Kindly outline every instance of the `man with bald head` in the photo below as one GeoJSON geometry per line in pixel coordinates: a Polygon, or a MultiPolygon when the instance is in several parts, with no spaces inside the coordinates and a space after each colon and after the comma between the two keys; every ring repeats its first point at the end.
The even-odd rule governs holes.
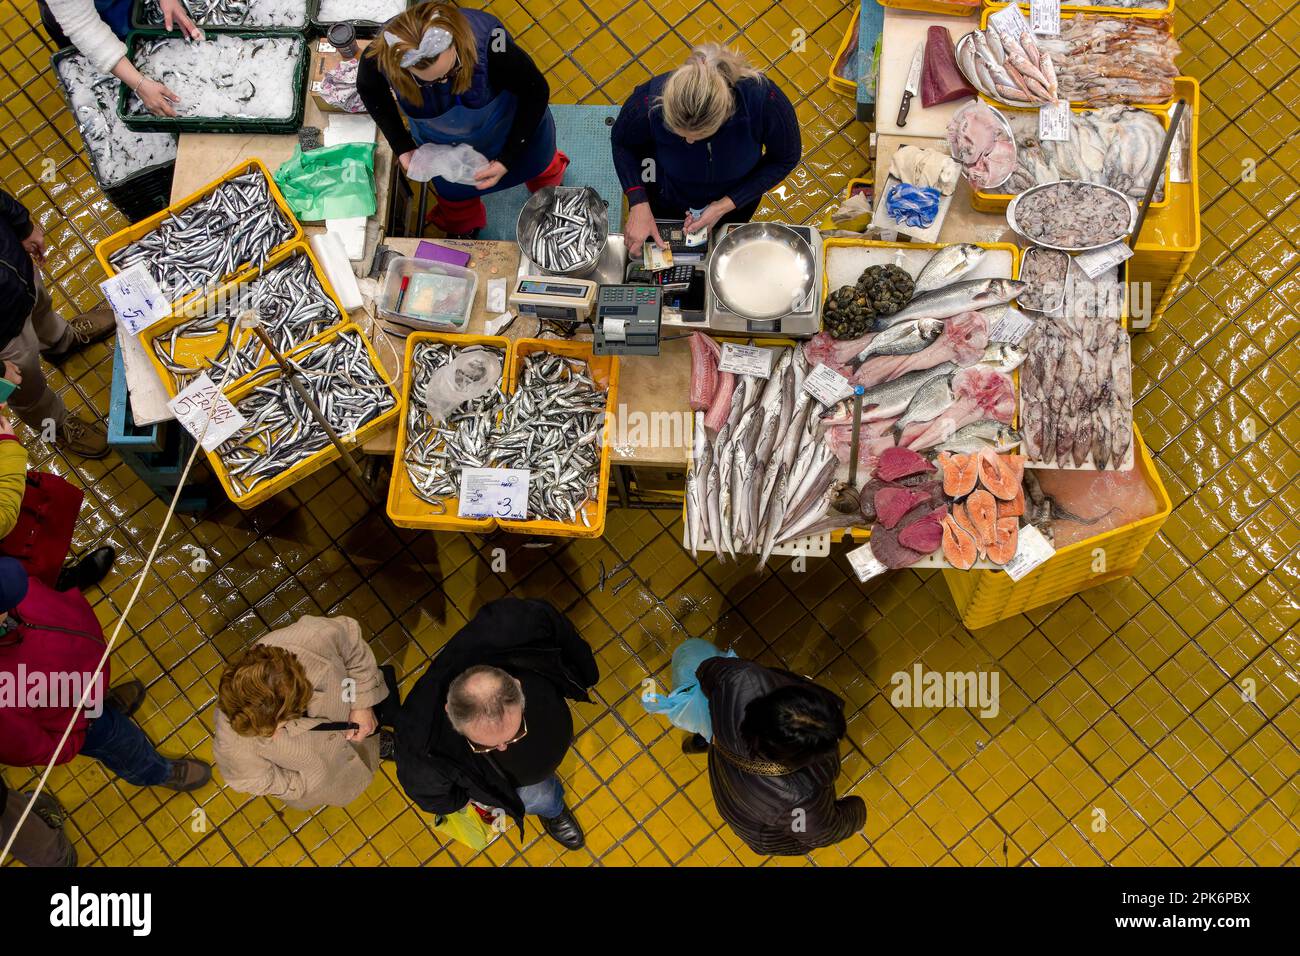
{"type": "Polygon", "coordinates": [[[507,598],[489,603],[442,648],[406,698],[395,728],[397,773],[404,790],[420,808],[439,817],[457,811],[472,801],[489,808],[500,808],[522,828],[524,815],[537,815],[545,832],[568,850],[584,846],[584,833],[564,799],[564,791],[557,772],[572,742],[574,730],[568,700],[590,702],[588,692],[600,675],[591,649],[564,615],[545,601],[507,598]]]}

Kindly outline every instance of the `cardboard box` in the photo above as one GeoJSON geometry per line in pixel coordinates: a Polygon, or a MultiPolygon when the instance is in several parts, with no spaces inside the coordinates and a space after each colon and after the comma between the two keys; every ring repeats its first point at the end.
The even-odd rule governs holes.
{"type": "MultiPolygon", "coordinates": [[[[329,102],[320,95],[321,83],[326,74],[340,65],[343,59],[334,47],[324,37],[311,42],[311,61],[308,79],[308,89],[321,112],[340,113],[345,112],[329,102]]],[[[366,48],[371,40],[358,38],[357,42],[359,55],[366,48]]]]}

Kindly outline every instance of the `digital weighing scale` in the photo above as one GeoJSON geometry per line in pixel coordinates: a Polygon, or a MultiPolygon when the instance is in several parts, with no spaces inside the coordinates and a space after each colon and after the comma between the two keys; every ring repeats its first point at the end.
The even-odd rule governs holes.
{"type": "MultiPolygon", "coordinates": [[[[776,335],[800,338],[812,337],[820,330],[824,260],[820,231],[812,226],[782,224],[793,230],[808,242],[812,250],[816,268],[812,290],[808,298],[789,313],[772,320],[756,321],[734,313],[723,305],[710,288],[705,295],[705,323],[711,331],[745,335],[776,335]]],[[[734,226],[730,224],[721,227],[716,237],[719,241],[734,226]]]]}
{"type": "Polygon", "coordinates": [[[599,355],[658,355],[660,350],[660,330],[663,302],[663,291],[659,286],[647,285],[616,284],[599,286],[593,322],[593,353],[599,355]]]}
{"type": "Polygon", "coordinates": [[[589,280],[537,275],[522,275],[517,278],[508,298],[509,303],[519,315],[529,316],[546,321],[582,323],[589,318],[597,293],[597,283],[589,280]]]}

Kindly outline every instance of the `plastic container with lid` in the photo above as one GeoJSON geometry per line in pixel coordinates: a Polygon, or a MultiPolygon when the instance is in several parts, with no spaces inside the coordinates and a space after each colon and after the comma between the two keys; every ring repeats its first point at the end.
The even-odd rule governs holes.
{"type": "Polygon", "coordinates": [[[467,327],[477,290],[478,278],[474,270],[446,263],[412,257],[394,257],[388,265],[381,293],[377,300],[378,313],[389,324],[414,330],[444,330],[461,331],[467,327]]]}

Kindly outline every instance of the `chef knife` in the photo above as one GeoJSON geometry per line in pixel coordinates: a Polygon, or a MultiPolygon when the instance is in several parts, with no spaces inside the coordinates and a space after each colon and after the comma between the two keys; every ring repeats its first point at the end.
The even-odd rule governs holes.
{"type": "Polygon", "coordinates": [[[924,43],[918,43],[912,59],[908,76],[901,101],[896,124],[900,128],[905,126],[912,99],[918,93],[922,69],[924,52],[924,43]]]}

